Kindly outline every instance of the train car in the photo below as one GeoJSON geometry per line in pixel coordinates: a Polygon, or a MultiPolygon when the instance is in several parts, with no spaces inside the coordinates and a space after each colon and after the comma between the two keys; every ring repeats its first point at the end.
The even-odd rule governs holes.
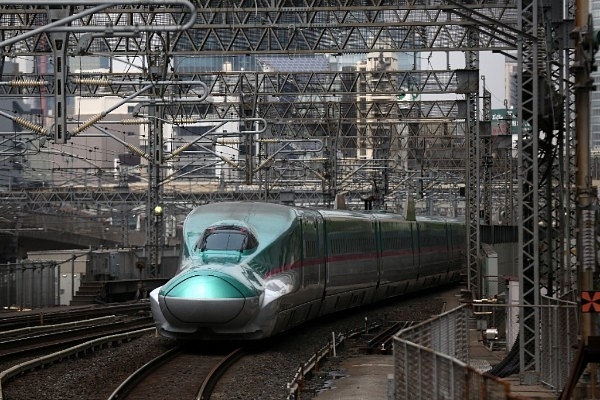
{"type": "Polygon", "coordinates": [[[182,251],[177,274],[163,286],[152,291],[150,297],[153,316],[159,335],[182,340],[264,339],[321,316],[416,291],[457,281],[463,264],[465,241],[464,224],[445,222],[409,222],[397,215],[383,212],[356,212],[337,210],[320,210],[258,202],[226,202],[205,205],[194,209],[184,221],[182,251]]]}

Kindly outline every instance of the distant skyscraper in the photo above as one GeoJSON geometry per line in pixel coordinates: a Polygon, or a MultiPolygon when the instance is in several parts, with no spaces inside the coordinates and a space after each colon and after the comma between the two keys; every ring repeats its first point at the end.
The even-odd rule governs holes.
{"type": "Polygon", "coordinates": [[[514,109],[517,107],[518,83],[518,65],[516,61],[511,61],[507,59],[505,62],[505,93],[504,95],[507,102],[506,107],[510,109],[514,109]]]}

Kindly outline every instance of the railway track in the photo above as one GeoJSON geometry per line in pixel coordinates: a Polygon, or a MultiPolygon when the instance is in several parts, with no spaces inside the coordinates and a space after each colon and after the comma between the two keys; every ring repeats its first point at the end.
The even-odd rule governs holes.
{"type": "Polygon", "coordinates": [[[116,304],[100,305],[92,305],[88,307],[84,307],[61,309],[51,309],[24,311],[20,312],[14,311],[8,312],[0,312],[0,332],[31,327],[59,324],[112,315],[131,315],[140,312],[150,312],[150,306],[148,302],[138,302],[134,303],[116,304]]]}
{"type": "Polygon", "coordinates": [[[114,316],[91,320],[85,320],[78,323],[69,323],[33,328],[28,328],[4,332],[0,333],[0,367],[5,366],[7,363],[33,356],[63,349],[106,336],[152,327],[154,323],[150,315],[136,317],[114,316]]]}
{"type": "Polygon", "coordinates": [[[126,328],[124,332],[102,336],[96,338],[56,352],[43,355],[15,365],[7,369],[3,369],[0,375],[0,400],[4,399],[2,385],[14,378],[23,374],[46,366],[64,362],[71,358],[78,357],[83,354],[96,351],[105,347],[114,346],[120,343],[132,340],[136,338],[150,333],[154,328],[137,329],[134,327],[126,328]]]}
{"type": "Polygon", "coordinates": [[[169,398],[170,394],[177,393],[177,398],[183,400],[209,400],[212,392],[218,381],[223,375],[245,353],[240,347],[225,355],[221,354],[202,354],[177,348],[172,348],[140,368],[124,380],[110,396],[108,400],[121,400],[126,399],[130,400],[154,398],[169,398]]]}
{"type": "Polygon", "coordinates": [[[367,340],[365,350],[367,354],[392,354],[393,348],[393,337],[397,332],[410,326],[415,322],[413,321],[398,321],[390,324],[389,326],[381,328],[379,333],[367,340]]]}

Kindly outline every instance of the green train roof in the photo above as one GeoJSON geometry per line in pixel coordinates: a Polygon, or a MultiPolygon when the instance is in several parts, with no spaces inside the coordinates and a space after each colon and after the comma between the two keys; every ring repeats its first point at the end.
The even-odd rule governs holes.
{"type": "Polygon", "coordinates": [[[278,204],[254,202],[225,202],[221,203],[212,203],[195,208],[187,217],[184,223],[184,234],[186,239],[196,237],[202,234],[207,227],[234,222],[238,225],[248,228],[255,234],[260,233],[260,242],[267,243],[291,228],[296,221],[297,213],[295,208],[278,204]]]}

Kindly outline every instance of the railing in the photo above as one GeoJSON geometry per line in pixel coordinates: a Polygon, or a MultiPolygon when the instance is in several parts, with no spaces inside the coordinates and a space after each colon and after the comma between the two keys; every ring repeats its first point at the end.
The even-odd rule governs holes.
{"type": "MultiPolygon", "coordinates": [[[[425,399],[484,399],[488,400],[521,398],[510,393],[510,386],[506,381],[479,371],[469,365],[469,320],[473,312],[470,307],[463,305],[444,314],[402,330],[394,336],[394,347],[395,369],[394,398],[399,400],[406,399],[414,400],[425,399]]],[[[564,387],[569,377],[570,365],[575,358],[578,341],[579,322],[576,302],[541,296],[540,304],[541,368],[539,372],[540,383],[557,393],[564,387]]],[[[485,308],[490,312],[483,316],[488,323],[505,320],[507,312],[505,304],[488,304],[485,308]]]]}
{"type": "Polygon", "coordinates": [[[468,321],[471,311],[465,305],[401,331],[394,338],[395,377],[394,390],[394,398],[399,400],[442,399],[454,400],[463,399],[473,400],[478,399],[494,400],[517,399],[510,392],[510,384],[503,380],[480,372],[467,364],[469,359],[469,334],[468,321]]]}

